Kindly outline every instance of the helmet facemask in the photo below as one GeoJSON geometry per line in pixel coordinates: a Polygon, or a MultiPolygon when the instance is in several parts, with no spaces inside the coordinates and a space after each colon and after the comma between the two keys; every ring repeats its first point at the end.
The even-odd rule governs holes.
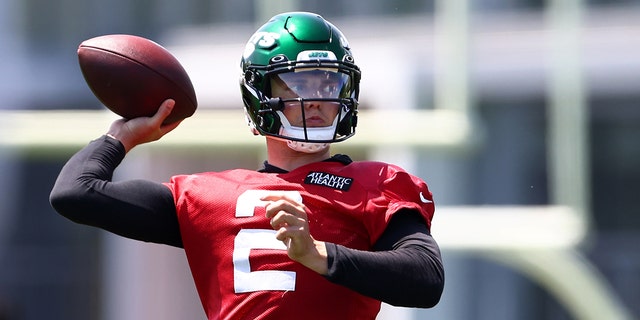
{"type": "Polygon", "coordinates": [[[332,63],[329,67],[323,66],[317,66],[310,69],[307,63],[298,68],[287,68],[285,73],[280,69],[266,72],[264,77],[267,84],[258,114],[259,122],[254,124],[256,129],[262,134],[288,140],[289,146],[298,151],[309,152],[320,151],[330,143],[342,141],[352,136],[355,130],[357,107],[357,102],[354,97],[356,93],[353,89],[353,80],[350,74],[340,71],[332,63]]]}
{"type": "Polygon", "coordinates": [[[344,115],[348,113],[349,107],[341,100],[350,97],[348,75],[330,70],[303,69],[292,72],[278,73],[269,76],[271,95],[280,101],[279,108],[276,112],[281,123],[279,134],[284,137],[307,142],[331,142],[341,138],[337,128],[338,122],[344,120],[344,115]]]}
{"type": "Polygon", "coordinates": [[[311,153],[317,152],[323,150],[338,136],[337,129],[338,122],[344,118],[343,108],[338,102],[318,100],[311,100],[302,98],[292,99],[280,99],[278,100],[285,106],[280,110],[276,111],[281,123],[281,127],[279,132],[279,136],[285,138],[289,147],[297,151],[311,153]],[[295,119],[297,125],[292,125],[286,114],[296,114],[295,119]],[[314,122],[319,125],[314,127],[314,122]],[[330,119],[334,119],[328,123],[327,123],[330,119]]]}

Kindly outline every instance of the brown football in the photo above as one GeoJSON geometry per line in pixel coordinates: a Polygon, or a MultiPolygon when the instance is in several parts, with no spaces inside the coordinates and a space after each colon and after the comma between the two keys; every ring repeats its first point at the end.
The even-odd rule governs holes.
{"type": "Polygon", "coordinates": [[[197,101],[195,92],[189,76],[178,60],[167,50],[157,43],[142,37],[123,34],[113,34],[96,37],[86,40],[80,44],[77,52],[81,71],[89,87],[97,98],[110,110],[126,119],[154,115],[162,102],[169,98],[174,99],[176,103],[172,112],[164,122],[171,123],[191,116],[197,108],[197,101]]]}

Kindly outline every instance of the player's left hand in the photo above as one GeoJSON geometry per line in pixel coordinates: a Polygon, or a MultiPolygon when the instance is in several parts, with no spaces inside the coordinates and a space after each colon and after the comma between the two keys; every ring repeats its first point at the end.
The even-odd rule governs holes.
{"type": "Polygon", "coordinates": [[[265,207],[266,211],[266,216],[270,221],[271,226],[277,231],[276,238],[286,244],[288,256],[292,259],[321,274],[327,274],[327,262],[326,245],[324,242],[315,240],[310,234],[307,213],[307,209],[305,205],[283,192],[278,192],[274,191],[260,200],[269,201],[265,207]]]}

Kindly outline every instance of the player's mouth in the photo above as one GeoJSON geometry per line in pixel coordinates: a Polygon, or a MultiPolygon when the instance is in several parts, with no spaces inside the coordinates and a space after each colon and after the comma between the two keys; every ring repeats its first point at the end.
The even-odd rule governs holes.
{"type": "Polygon", "coordinates": [[[322,117],[318,116],[312,116],[305,119],[306,125],[310,127],[315,127],[326,126],[325,120],[322,117]]]}

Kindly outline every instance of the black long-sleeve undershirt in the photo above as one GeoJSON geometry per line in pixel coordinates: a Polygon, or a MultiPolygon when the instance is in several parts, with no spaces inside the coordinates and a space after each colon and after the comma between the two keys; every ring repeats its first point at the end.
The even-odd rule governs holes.
{"type": "Polygon", "coordinates": [[[73,156],[63,167],[50,195],[50,203],[57,212],[75,222],[100,228],[131,239],[182,247],[178,221],[172,194],[168,188],[160,183],[144,180],[130,180],[111,182],[113,173],[125,156],[124,148],[119,141],[106,137],[94,141],[73,156]]]}
{"type": "MultiPolygon", "coordinates": [[[[57,212],[75,222],[100,228],[128,238],[178,247],[183,247],[173,197],[169,189],[160,183],[143,180],[112,181],[113,172],[125,157],[125,150],[119,141],[103,136],[76,153],[64,166],[51,192],[50,202],[57,212]]],[[[438,246],[431,236],[423,219],[417,212],[406,210],[395,214],[384,233],[374,246],[374,251],[361,251],[334,244],[327,244],[329,272],[325,277],[330,281],[350,288],[362,294],[393,305],[412,307],[433,307],[439,300],[444,286],[444,272],[438,246]]]]}

